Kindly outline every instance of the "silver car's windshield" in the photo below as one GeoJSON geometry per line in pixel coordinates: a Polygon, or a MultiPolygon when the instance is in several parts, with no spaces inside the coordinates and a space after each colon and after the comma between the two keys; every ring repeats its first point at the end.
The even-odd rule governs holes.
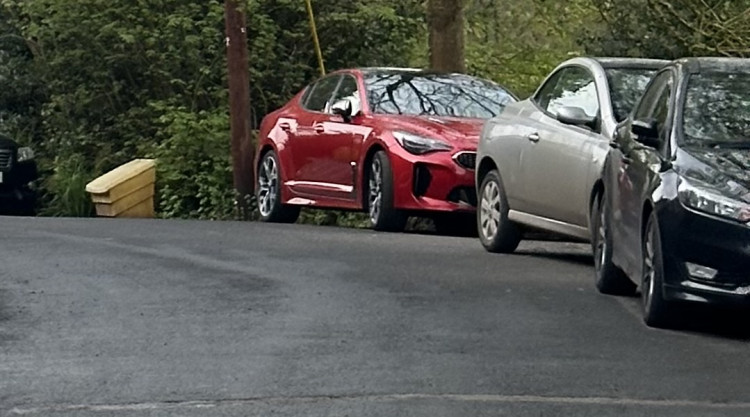
{"type": "Polygon", "coordinates": [[[683,120],[682,124],[685,143],[689,145],[702,146],[716,146],[743,147],[750,146],[750,73],[707,72],[692,74],[689,79],[683,110],[683,120]]]}
{"type": "Polygon", "coordinates": [[[371,73],[365,75],[365,82],[370,109],[373,113],[477,118],[490,118],[498,115],[508,103],[516,101],[510,93],[498,85],[488,81],[464,75],[456,74],[402,73],[371,73]]]}
{"type": "Polygon", "coordinates": [[[645,90],[656,70],[640,68],[609,68],[605,70],[610,88],[610,92],[613,110],[616,121],[620,122],[626,119],[642,94],[645,90]]]}

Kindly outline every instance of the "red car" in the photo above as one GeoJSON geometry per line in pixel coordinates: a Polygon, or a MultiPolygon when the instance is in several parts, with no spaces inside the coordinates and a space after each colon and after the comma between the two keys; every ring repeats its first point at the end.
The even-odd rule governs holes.
{"type": "Polygon", "coordinates": [[[518,101],[509,91],[493,82],[461,74],[446,74],[406,69],[371,68],[338,71],[323,77],[303,90],[282,108],[266,116],[261,124],[256,164],[257,170],[256,194],[261,220],[269,222],[295,222],[302,206],[349,210],[363,210],[369,213],[372,226],[375,230],[402,231],[409,214],[435,218],[438,227],[458,224],[460,214],[473,225],[476,200],[473,170],[478,139],[485,120],[498,114],[508,103],[518,101]]]}

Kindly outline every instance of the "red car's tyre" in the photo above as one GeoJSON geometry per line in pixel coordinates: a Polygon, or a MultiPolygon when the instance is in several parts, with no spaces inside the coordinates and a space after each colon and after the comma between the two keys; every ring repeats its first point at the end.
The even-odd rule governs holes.
{"type": "Polygon", "coordinates": [[[394,196],[393,175],[389,158],[384,151],[377,151],[372,158],[367,173],[367,184],[365,196],[371,225],[374,230],[398,232],[403,230],[406,224],[407,216],[402,211],[398,210],[394,207],[394,196]]]}
{"type": "Polygon", "coordinates": [[[261,221],[265,222],[284,223],[295,223],[300,213],[300,207],[296,206],[286,205],[281,203],[281,175],[280,166],[276,155],[273,151],[269,151],[264,154],[258,167],[256,190],[256,197],[261,221]]]}

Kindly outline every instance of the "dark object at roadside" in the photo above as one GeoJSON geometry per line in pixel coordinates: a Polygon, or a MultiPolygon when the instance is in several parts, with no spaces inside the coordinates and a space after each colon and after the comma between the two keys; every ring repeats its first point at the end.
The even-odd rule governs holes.
{"type": "Polygon", "coordinates": [[[8,137],[0,134],[0,215],[17,215],[34,216],[36,211],[36,194],[30,184],[38,178],[37,166],[34,157],[33,149],[26,147],[19,147],[17,143],[8,137]]]}

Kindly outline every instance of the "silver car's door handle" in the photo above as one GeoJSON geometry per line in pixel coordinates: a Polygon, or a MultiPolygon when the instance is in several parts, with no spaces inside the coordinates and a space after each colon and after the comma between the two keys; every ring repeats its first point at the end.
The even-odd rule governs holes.
{"type": "Polygon", "coordinates": [[[540,138],[539,134],[535,132],[529,135],[528,135],[527,139],[532,142],[536,143],[539,142],[540,138]]]}

